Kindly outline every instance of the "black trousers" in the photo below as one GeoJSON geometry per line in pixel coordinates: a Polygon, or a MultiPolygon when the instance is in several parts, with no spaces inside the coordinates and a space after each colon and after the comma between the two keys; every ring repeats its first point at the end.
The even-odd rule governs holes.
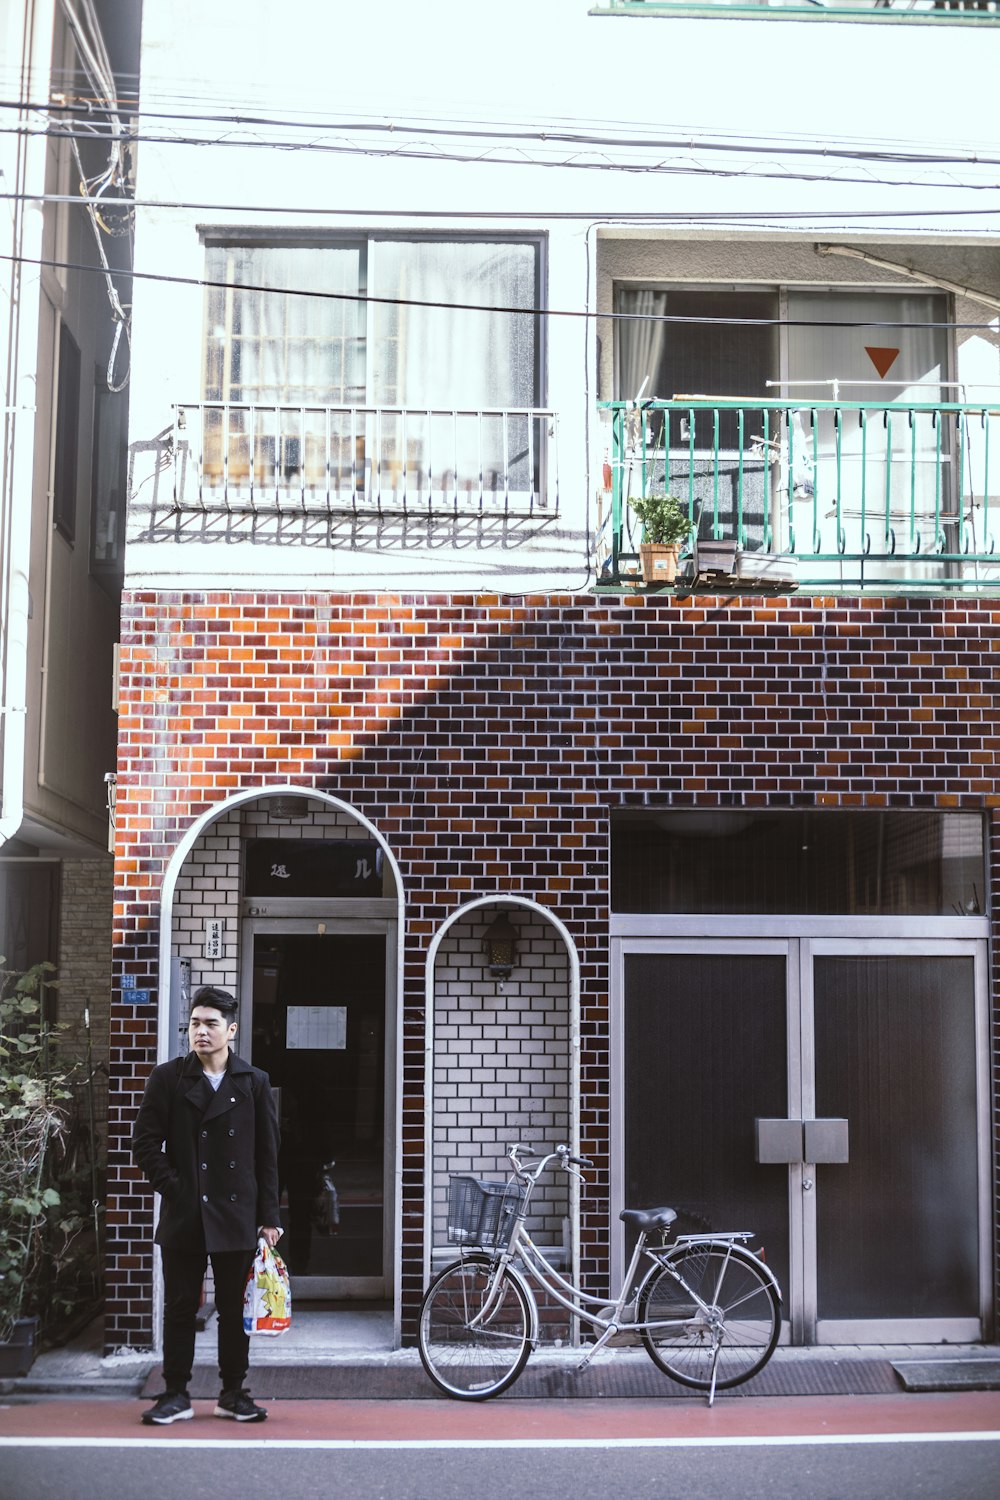
{"type": "MultiPolygon", "coordinates": [[[[163,1361],[164,1384],[167,1391],[185,1391],[191,1378],[194,1359],[196,1324],[202,1286],[209,1257],[205,1251],[190,1252],[161,1248],[164,1284],[163,1361]]],[[[215,1284],[215,1302],[218,1318],[218,1359],[220,1380],[223,1390],[239,1389],[243,1385],[249,1366],[249,1338],[243,1327],[243,1301],[245,1285],[254,1258],[256,1246],[243,1251],[215,1252],[210,1256],[215,1284]]]]}

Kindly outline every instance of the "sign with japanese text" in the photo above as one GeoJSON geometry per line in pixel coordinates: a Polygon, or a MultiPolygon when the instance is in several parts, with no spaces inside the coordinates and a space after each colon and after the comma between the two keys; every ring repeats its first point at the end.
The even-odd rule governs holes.
{"type": "Polygon", "coordinates": [[[349,897],[382,895],[382,853],[375,841],[259,839],[247,842],[244,894],[249,897],[349,897]]]}

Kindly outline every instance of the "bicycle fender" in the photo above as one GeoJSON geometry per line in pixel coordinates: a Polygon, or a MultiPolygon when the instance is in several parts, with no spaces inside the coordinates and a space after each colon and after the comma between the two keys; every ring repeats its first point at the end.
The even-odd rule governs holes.
{"type": "MultiPolygon", "coordinates": [[[[539,1338],[539,1318],[537,1302],[528,1279],[512,1262],[507,1261],[506,1272],[522,1291],[529,1311],[529,1328],[528,1335],[532,1353],[537,1349],[539,1338]]],[[[461,1253],[457,1259],[442,1270],[434,1280],[439,1279],[456,1265],[475,1262],[487,1267],[492,1266],[494,1258],[485,1252],[474,1250],[461,1253]]]]}
{"type": "Polygon", "coordinates": [[[779,1302],[783,1305],[783,1294],[779,1283],[770,1266],[744,1244],[735,1241],[745,1241],[754,1236],[741,1232],[693,1235],[680,1237],[665,1250],[655,1257],[664,1263],[668,1262],[674,1252],[695,1245],[717,1248],[721,1251],[731,1250],[740,1258],[749,1258],[774,1290],[779,1302]]]}

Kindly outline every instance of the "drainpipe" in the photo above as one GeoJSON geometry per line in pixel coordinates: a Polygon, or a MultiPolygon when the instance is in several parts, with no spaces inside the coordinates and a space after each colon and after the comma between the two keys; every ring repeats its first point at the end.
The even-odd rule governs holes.
{"type": "Polygon", "coordinates": [[[907,277],[940,290],[945,290],[978,302],[996,311],[1000,311],[1000,297],[986,292],[966,287],[943,278],[925,273],[903,264],[886,260],[851,246],[832,244],[818,244],[814,247],[819,255],[836,255],[857,259],[884,270],[907,277]]]}
{"type": "MultiPolygon", "coordinates": [[[[25,754],[28,623],[30,612],[29,577],[37,386],[37,357],[41,275],[40,266],[26,267],[16,259],[12,259],[8,288],[10,315],[5,352],[3,453],[0,494],[0,731],[2,738],[2,782],[0,786],[0,848],[16,834],[22,824],[25,754]]],[[[46,138],[28,134],[28,110],[19,108],[15,174],[13,182],[11,252],[38,261],[42,254],[43,202],[28,202],[21,196],[36,185],[40,193],[44,187],[46,138]]],[[[32,78],[34,57],[45,58],[44,74],[47,79],[52,49],[52,6],[30,0],[25,9],[20,49],[20,99],[28,100],[41,81],[32,78]]]]}

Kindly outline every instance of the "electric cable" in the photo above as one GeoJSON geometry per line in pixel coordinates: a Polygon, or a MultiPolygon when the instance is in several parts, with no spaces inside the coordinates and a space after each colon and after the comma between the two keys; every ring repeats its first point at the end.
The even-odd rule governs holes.
{"type": "MultiPolygon", "coordinates": [[[[751,168],[726,168],[699,162],[660,161],[648,162],[613,159],[605,155],[591,159],[578,156],[557,159],[526,155],[521,149],[505,153],[496,147],[482,153],[421,149],[415,144],[391,147],[351,142],[316,141],[294,144],[263,140],[141,134],[128,137],[130,144],[240,150],[264,150],[295,154],[304,152],[326,156],[348,156],[480,166],[515,166],[545,170],[609,172],[629,176],[687,176],[731,180],[765,180],[892,188],[943,189],[972,192],[996,191],[1000,184],[994,177],[984,181],[932,178],[928,174],[916,179],[869,175],[850,175],[843,171],[808,172],[759,166],[751,168]]],[[[95,140],[105,139],[91,129],[79,131],[58,127],[0,126],[0,134],[95,140]]],[[[993,160],[976,165],[997,165],[993,160]]],[[[810,154],[821,156],[827,154],[819,151],[810,154]]]]}
{"type": "MultiPolygon", "coordinates": [[[[129,279],[197,288],[305,298],[358,304],[488,313],[532,317],[706,325],[729,327],[931,329],[995,332],[995,324],[988,322],[957,322],[946,320],[841,319],[809,319],[722,317],[699,315],[629,313],[583,309],[562,309],[533,305],[529,307],[374,295],[363,292],[336,292],[161,273],[133,270],[120,272],[129,279]]],[[[104,275],[102,267],[63,260],[0,253],[0,261],[104,275]]]]}
{"type": "MultiPolygon", "coordinates": [[[[421,209],[354,206],[237,204],[197,201],[126,198],[102,199],[103,208],[193,211],[232,214],[274,214],[376,220],[380,218],[520,222],[594,222],[622,228],[632,224],[695,227],[705,223],[776,231],[798,219],[809,225],[820,220],[825,231],[858,232],[851,220],[918,218],[924,221],[959,217],[982,218],[1000,214],[1000,206],[985,208],[785,210],[735,210],[668,212],[662,210],[607,213],[590,208],[583,210],[471,210],[466,207],[421,209]],[[827,220],[843,220],[831,226],[827,220]]],[[[0,200],[77,204],[81,200],[72,195],[0,192],[0,200]]],[[[302,227],[286,221],[271,227],[277,239],[285,240],[302,227]]],[[[223,232],[234,241],[239,231],[226,225],[213,226],[213,239],[223,232]]],[[[887,222],[882,231],[888,235],[895,232],[887,222]]]]}
{"type": "MultiPolygon", "coordinates": [[[[660,134],[636,133],[637,122],[620,122],[614,133],[542,127],[526,131],[520,121],[472,124],[461,121],[442,124],[405,115],[400,121],[381,115],[376,117],[328,116],[316,120],[240,112],[229,114],[208,112],[186,113],[153,110],[141,106],[128,108],[129,117],[275,129],[424,135],[481,139],[519,140],[594,146],[630,146],[635,148],[727,151],[737,153],[764,152],[768,154],[837,156],[852,160],[940,165],[1000,165],[1000,142],[989,148],[993,154],[984,155],[982,145],[970,146],[961,154],[928,149],[914,150],[902,141],[898,150],[846,144],[855,138],[820,138],[778,133],[771,136],[730,136],[700,126],[697,134],[677,129],[660,134]]],[[[0,99],[0,109],[32,110],[49,116],[71,111],[80,103],[86,104],[88,119],[108,108],[88,100],[68,100],[62,103],[0,99]]],[[[282,143],[264,143],[280,149],[282,143]]]]}

